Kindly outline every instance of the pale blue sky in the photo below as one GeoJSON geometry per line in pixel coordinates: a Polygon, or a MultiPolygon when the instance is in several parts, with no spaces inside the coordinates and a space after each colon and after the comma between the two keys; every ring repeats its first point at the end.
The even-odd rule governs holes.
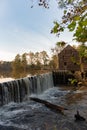
{"type": "Polygon", "coordinates": [[[50,34],[50,30],[52,29],[53,25],[53,21],[57,20],[60,21],[60,17],[62,16],[62,12],[61,10],[57,8],[56,0],[52,0],[50,4],[50,9],[45,9],[42,7],[38,7],[35,3],[33,8],[30,8],[32,4],[31,0],[0,0],[0,60],[4,60],[9,61],[14,59],[17,53],[22,54],[25,52],[27,52],[27,53],[31,51],[33,52],[45,50],[50,54],[52,46],[53,47],[54,47],[56,42],[62,40],[63,40],[70,43],[72,40],[72,36],[69,32],[65,33],[59,38],[52,34],[50,34]]]}

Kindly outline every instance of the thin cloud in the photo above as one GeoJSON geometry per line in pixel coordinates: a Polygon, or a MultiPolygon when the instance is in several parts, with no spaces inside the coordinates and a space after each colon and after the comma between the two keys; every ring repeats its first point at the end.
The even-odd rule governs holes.
{"type": "Polygon", "coordinates": [[[45,50],[48,54],[50,52],[52,47],[54,47],[56,42],[60,40],[66,39],[67,41],[71,41],[70,36],[64,35],[61,36],[63,37],[58,38],[54,35],[50,34],[50,29],[52,29],[53,25],[53,21],[57,19],[57,17],[59,21],[62,15],[61,10],[57,9],[57,6],[54,0],[50,2],[51,5],[49,10],[35,6],[31,10],[30,6],[28,6],[26,7],[27,2],[26,4],[25,0],[0,0],[0,59],[6,60],[10,60],[14,58],[18,53],[20,54],[31,51],[33,52],[45,50]]]}
{"type": "Polygon", "coordinates": [[[15,53],[12,53],[8,51],[0,51],[0,61],[12,61],[15,57],[15,53]]]}

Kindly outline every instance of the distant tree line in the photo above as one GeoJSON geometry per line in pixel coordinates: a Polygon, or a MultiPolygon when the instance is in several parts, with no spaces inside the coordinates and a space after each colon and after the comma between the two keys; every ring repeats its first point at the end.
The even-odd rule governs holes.
{"type": "MultiPolygon", "coordinates": [[[[4,75],[8,76],[10,75],[11,77],[20,78],[25,76],[29,74],[35,75],[33,74],[39,74],[51,71],[58,69],[58,53],[60,53],[60,51],[68,44],[63,41],[61,42],[57,42],[54,48],[51,49],[52,53],[51,56],[48,55],[46,51],[36,52],[35,53],[30,51],[29,53],[23,53],[22,55],[18,54],[15,57],[13,61],[9,62],[4,61],[0,61],[0,76],[4,75]]],[[[76,50],[78,50],[81,60],[79,61],[81,61],[80,66],[81,64],[81,71],[85,71],[83,69],[82,59],[85,58],[85,62],[87,62],[87,46],[84,44],[80,44],[80,45],[76,47],[77,46],[74,46],[76,50]]]]}
{"type": "Polygon", "coordinates": [[[1,76],[4,75],[8,76],[9,74],[11,77],[15,77],[18,78],[26,76],[26,74],[35,74],[39,73],[38,74],[46,72],[51,71],[57,68],[58,61],[57,60],[57,56],[54,54],[52,54],[51,58],[47,53],[46,51],[36,52],[35,53],[30,51],[29,53],[23,53],[22,55],[18,54],[15,56],[14,60],[10,62],[2,61],[0,63],[0,74],[1,76]]]}
{"type": "Polygon", "coordinates": [[[19,54],[16,55],[14,60],[13,60],[11,65],[12,67],[13,73],[17,72],[19,73],[23,72],[24,73],[33,71],[31,72],[39,72],[37,71],[41,72],[40,71],[44,72],[41,70],[45,70],[46,71],[55,69],[57,66],[57,61],[56,56],[52,55],[54,56],[50,57],[49,56],[46,51],[42,51],[40,52],[35,52],[35,53],[33,52],[25,53],[21,55],[19,54]]]}
{"type": "Polygon", "coordinates": [[[1,77],[3,74],[4,77],[7,76],[5,77],[10,76],[10,72],[12,71],[12,67],[11,62],[1,61],[0,62],[0,75],[1,77]]]}

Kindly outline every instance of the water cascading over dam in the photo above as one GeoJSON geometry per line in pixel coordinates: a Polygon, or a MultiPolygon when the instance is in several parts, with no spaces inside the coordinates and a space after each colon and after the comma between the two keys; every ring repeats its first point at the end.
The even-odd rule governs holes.
{"type": "Polygon", "coordinates": [[[52,73],[46,73],[48,74],[44,74],[30,77],[26,77],[24,78],[11,81],[8,82],[0,83],[0,106],[4,105],[10,102],[20,102],[24,101],[26,97],[31,95],[32,94],[40,94],[49,88],[53,87],[54,86],[53,83],[53,78],[52,73]]]}

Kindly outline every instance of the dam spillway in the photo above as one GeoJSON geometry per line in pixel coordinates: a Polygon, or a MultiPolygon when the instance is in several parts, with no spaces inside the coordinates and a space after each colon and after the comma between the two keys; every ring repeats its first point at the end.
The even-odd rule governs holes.
{"type": "Polygon", "coordinates": [[[21,102],[25,100],[26,99],[27,99],[26,97],[30,96],[32,94],[40,94],[46,90],[54,86],[53,83],[53,78],[52,73],[47,73],[45,74],[39,75],[28,77],[23,78],[7,82],[0,83],[0,106],[7,104],[10,102],[21,102]]]}
{"type": "Polygon", "coordinates": [[[49,72],[51,73],[40,74],[42,75],[37,75],[29,77],[25,77],[23,78],[10,81],[6,82],[0,83],[0,106],[7,104],[10,102],[22,102],[29,99],[28,98],[28,97],[33,94],[37,94],[38,95],[42,93],[46,90],[55,86],[62,85],[68,85],[68,79],[70,78],[74,78],[73,75],[63,72],[49,72]]]}

